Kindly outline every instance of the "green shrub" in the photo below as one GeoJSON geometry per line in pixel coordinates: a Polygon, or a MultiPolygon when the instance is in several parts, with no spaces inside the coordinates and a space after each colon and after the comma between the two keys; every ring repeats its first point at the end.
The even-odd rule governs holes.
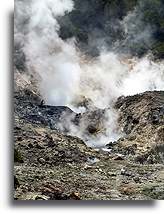
{"type": "Polygon", "coordinates": [[[23,162],[23,158],[20,152],[16,149],[14,149],[14,162],[24,163],[23,162]]]}

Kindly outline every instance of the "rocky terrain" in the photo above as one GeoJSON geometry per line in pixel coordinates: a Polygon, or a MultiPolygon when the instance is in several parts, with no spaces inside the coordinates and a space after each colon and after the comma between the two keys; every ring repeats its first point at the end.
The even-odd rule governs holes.
{"type": "Polygon", "coordinates": [[[88,120],[91,126],[86,128],[91,135],[97,132],[97,125],[93,122],[96,117],[97,124],[103,117],[105,110],[98,109],[82,114],[77,114],[67,107],[61,106],[46,106],[33,82],[25,77],[16,70],[15,75],[14,110],[14,116],[15,120],[14,129],[14,198],[16,200],[130,200],[141,200],[164,199],[164,134],[164,91],[154,91],[132,96],[118,98],[115,104],[115,108],[119,115],[118,123],[124,134],[117,142],[109,142],[104,148],[93,148],[87,147],[84,141],[77,137],[68,135],[68,132],[61,132],[58,128],[58,123],[65,113],[76,119],[73,122],[78,126],[80,120],[88,120]]]}

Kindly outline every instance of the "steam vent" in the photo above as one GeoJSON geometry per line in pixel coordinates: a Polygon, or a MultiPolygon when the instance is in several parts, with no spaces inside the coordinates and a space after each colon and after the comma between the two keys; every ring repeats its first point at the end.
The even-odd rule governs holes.
{"type": "Polygon", "coordinates": [[[164,0],[82,0],[15,0],[14,23],[14,147],[14,200],[157,200],[164,199],[164,27],[164,0]]]}

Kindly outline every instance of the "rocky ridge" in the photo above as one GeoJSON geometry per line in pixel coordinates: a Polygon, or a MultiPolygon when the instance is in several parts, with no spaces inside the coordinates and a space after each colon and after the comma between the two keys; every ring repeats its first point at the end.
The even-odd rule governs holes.
{"type": "MultiPolygon", "coordinates": [[[[164,167],[163,163],[164,141],[164,92],[160,91],[146,92],[142,94],[126,97],[120,97],[115,104],[115,108],[119,113],[119,125],[124,134],[117,142],[109,142],[105,148],[93,148],[87,147],[84,141],[80,138],[63,133],[58,129],[57,125],[64,112],[68,115],[74,116],[76,125],[82,117],[91,121],[92,127],[90,134],[98,129],[94,129],[94,125],[93,121],[95,112],[103,116],[105,110],[96,110],[83,115],[78,115],[67,107],[61,106],[49,106],[44,104],[35,86],[30,82],[21,79],[16,71],[15,80],[14,105],[14,115],[15,119],[14,130],[14,185],[15,189],[14,196],[14,200],[130,200],[138,200],[164,199],[164,167]]],[[[99,116],[97,121],[102,121],[99,116]]]]}

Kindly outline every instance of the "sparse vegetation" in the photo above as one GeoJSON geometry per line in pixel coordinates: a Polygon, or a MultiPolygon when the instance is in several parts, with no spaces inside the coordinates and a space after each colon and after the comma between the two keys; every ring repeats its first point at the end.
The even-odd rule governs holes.
{"type": "Polygon", "coordinates": [[[19,150],[18,152],[18,149],[14,149],[14,162],[23,163],[23,158],[19,150]]]}

